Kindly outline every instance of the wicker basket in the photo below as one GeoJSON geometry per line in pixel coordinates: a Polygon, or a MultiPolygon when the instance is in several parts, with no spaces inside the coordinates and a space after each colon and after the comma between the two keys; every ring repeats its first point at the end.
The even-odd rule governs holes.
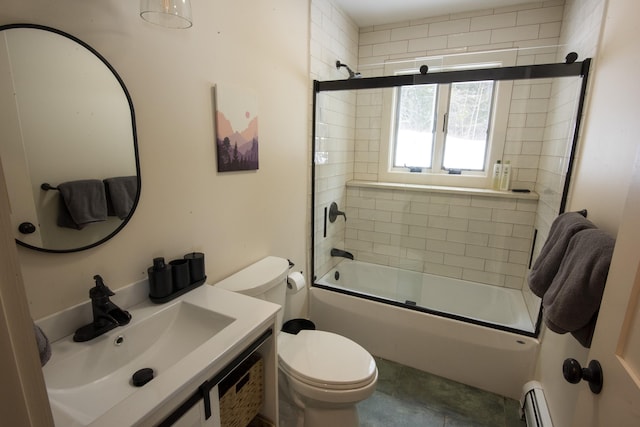
{"type": "Polygon", "coordinates": [[[262,404],[263,394],[263,361],[259,354],[254,353],[224,379],[219,385],[219,393],[220,419],[222,427],[246,427],[258,413],[262,404]]]}

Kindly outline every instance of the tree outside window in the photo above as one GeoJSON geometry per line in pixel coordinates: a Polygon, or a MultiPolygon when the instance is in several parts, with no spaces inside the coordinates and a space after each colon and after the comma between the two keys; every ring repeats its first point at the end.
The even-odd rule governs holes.
{"type": "Polygon", "coordinates": [[[493,100],[494,81],[480,81],[435,85],[437,84],[409,86],[398,88],[393,163],[394,168],[413,168],[430,169],[432,173],[448,172],[449,170],[484,171],[487,152],[493,100]]]}

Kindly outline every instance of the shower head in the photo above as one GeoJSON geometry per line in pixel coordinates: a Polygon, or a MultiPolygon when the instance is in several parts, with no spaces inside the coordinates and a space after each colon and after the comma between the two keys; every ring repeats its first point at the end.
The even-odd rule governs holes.
{"type": "Polygon", "coordinates": [[[336,60],[336,68],[339,69],[342,67],[346,68],[349,74],[348,80],[349,79],[355,79],[362,78],[362,76],[359,72],[355,72],[346,64],[342,63],[338,60],[337,62],[336,60]]]}

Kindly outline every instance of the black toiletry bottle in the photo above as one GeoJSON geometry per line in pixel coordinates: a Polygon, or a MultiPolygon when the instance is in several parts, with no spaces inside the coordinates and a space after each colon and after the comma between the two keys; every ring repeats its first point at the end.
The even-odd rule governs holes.
{"type": "Polygon", "coordinates": [[[148,272],[150,292],[149,295],[152,298],[163,298],[169,296],[172,292],[172,278],[171,265],[165,263],[164,257],[153,258],[153,266],[148,268],[148,272]]]}

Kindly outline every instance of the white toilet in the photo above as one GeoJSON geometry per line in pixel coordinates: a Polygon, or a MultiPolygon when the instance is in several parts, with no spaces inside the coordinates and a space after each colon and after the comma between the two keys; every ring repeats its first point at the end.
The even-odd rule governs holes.
{"type": "MultiPolygon", "coordinates": [[[[330,332],[314,330],[301,330],[297,335],[279,331],[277,342],[279,366],[279,400],[292,412],[288,414],[281,413],[281,427],[357,427],[359,423],[356,404],[372,395],[375,389],[378,375],[377,367],[373,358],[364,348],[347,338],[330,332]]],[[[283,309],[279,311],[277,326],[279,330],[282,325],[285,301],[289,302],[286,294],[289,265],[286,259],[275,257],[267,257],[219,282],[214,286],[259,298],[282,305],[283,309]]]]}

